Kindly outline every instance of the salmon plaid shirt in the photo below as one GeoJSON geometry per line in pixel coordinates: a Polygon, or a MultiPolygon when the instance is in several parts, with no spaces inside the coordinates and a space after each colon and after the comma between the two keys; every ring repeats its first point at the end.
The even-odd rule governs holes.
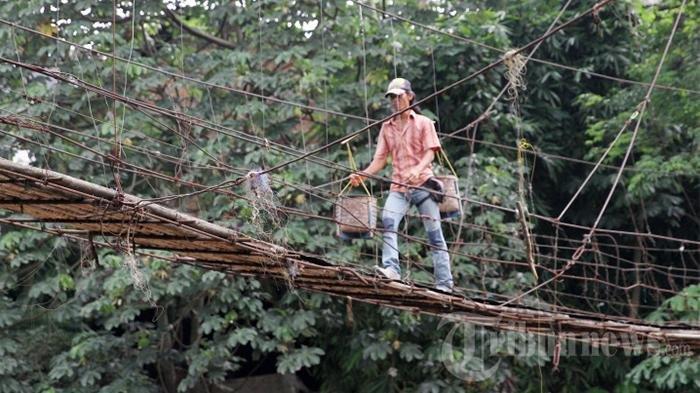
{"type": "MultiPolygon", "coordinates": [[[[374,159],[382,160],[391,155],[393,168],[392,181],[416,186],[420,186],[433,175],[432,164],[428,165],[413,182],[409,182],[405,177],[410,168],[415,167],[428,149],[439,150],[441,146],[432,120],[409,110],[409,117],[404,126],[403,130],[399,129],[398,115],[383,123],[378,139],[374,159]]],[[[407,192],[408,188],[392,182],[390,191],[407,192]]]]}

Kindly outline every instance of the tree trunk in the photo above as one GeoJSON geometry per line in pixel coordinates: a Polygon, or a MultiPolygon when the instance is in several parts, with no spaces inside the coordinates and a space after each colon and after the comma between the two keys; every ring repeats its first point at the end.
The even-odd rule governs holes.
{"type": "Polygon", "coordinates": [[[175,371],[175,367],[169,357],[162,354],[171,350],[173,346],[173,341],[169,327],[170,324],[166,307],[162,315],[158,327],[161,339],[160,346],[160,353],[156,366],[161,384],[165,392],[172,393],[176,393],[177,391],[178,382],[175,371]]]}

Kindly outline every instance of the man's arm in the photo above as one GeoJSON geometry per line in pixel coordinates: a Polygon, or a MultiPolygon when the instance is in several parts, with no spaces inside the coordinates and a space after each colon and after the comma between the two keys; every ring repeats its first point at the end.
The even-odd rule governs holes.
{"type": "Polygon", "coordinates": [[[419,177],[421,172],[427,167],[431,164],[434,159],[435,155],[434,149],[427,149],[423,154],[419,163],[408,171],[406,175],[405,181],[410,183],[419,177]]]}
{"type": "Polygon", "coordinates": [[[423,139],[422,143],[423,147],[423,153],[418,164],[412,168],[409,169],[404,178],[403,181],[411,184],[418,179],[422,171],[426,169],[432,162],[435,156],[436,151],[441,150],[441,145],[434,126],[433,122],[426,118],[421,123],[421,127],[423,134],[423,139]]]}
{"type": "Polygon", "coordinates": [[[386,156],[382,156],[378,157],[375,157],[367,168],[362,171],[356,173],[350,174],[350,181],[353,186],[357,186],[360,185],[361,181],[369,175],[374,175],[383,169],[386,164],[386,156]]]}
{"type": "Polygon", "coordinates": [[[372,161],[369,166],[362,171],[359,171],[350,175],[350,184],[355,187],[360,185],[363,180],[369,175],[375,175],[384,168],[389,152],[389,148],[385,136],[384,124],[378,137],[376,150],[372,161]]]}

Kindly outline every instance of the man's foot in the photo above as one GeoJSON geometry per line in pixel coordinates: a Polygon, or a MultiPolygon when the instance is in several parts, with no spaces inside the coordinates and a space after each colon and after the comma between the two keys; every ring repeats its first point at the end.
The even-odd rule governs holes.
{"type": "Polygon", "coordinates": [[[376,266],[375,269],[385,277],[392,280],[400,280],[400,274],[390,267],[382,267],[376,266]]]}
{"type": "Polygon", "coordinates": [[[436,285],[435,288],[436,290],[447,293],[451,293],[453,292],[453,288],[450,286],[440,285],[436,285]]]}

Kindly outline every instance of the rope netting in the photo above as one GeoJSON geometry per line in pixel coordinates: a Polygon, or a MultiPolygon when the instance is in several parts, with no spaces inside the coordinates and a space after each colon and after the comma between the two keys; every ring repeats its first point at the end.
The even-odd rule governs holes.
{"type": "MultiPolygon", "coordinates": [[[[348,139],[370,131],[396,113],[381,120],[369,119],[366,85],[363,91],[365,116],[358,116],[280,99],[230,88],[225,89],[273,103],[364,121],[366,125],[342,138],[311,149],[299,149],[205,119],[120,94],[114,88],[110,91],[67,73],[21,61],[17,60],[0,57],[0,61],[82,89],[86,92],[113,101],[115,136],[113,140],[0,109],[0,122],[12,129],[27,131],[30,136],[2,129],[0,133],[41,151],[85,161],[90,165],[113,170],[118,180],[120,172],[188,188],[186,193],[163,195],[152,185],[154,198],[145,199],[145,203],[199,202],[199,198],[209,194],[220,195],[247,202],[254,236],[268,240],[286,227],[286,216],[328,224],[337,224],[331,214],[286,205],[277,195],[280,189],[294,189],[312,200],[333,205],[342,192],[333,191],[330,186],[347,180],[347,176],[357,170],[353,158],[348,166],[319,156],[345,141],[350,157],[352,153],[348,139]],[[159,115],[290,158],[277,164],[251,168],[235,167],[198,144],[189,134],[155,120],[159,115]],[[163,131],[174,132],[186,143],[176,145],[127,127],[116,128],[116,102],[135,109],[163,131]],[[276,173],[283,169],[292,170],[299,163],[316,165],[340,173],[340,180],[318,185],[292,183],[276,173]],[[228,176],[225,181],[208,185],[134,164],[137,155],[169,164],[186,165],[188,169],[219,179],[222,172],[228,176]],[[124,142],[129,136],[146,139],[162,146],[167,153],[124,142]],[[45,143],[48,135],[80,150],[91,152],[89,157],[45,143]],[[206,162],[187,159],[188,145],[202,152],[206,162]]],[[[700,281],[700,241],[637,231],[612,230],[598,227],[605,209],[626,166],[627,155],[621,166],[602,165],[605,155],[596,163],[570,157],[553,157],[594,167],[571,201],[578,197],[592,175],[600,168],[606,167],[618,170],[615,182],[595,222],[588,227],[562,220],[571,202],[558,217],[543,216],[528,209],[532,197],[531,181],[526,178],[526,170],[534,171],[533,165],[526,165],[525,156],[532,156],[532,163],[539,154],[520,134],[515,147],[504,145],[499,147],[517,150],[517,164],[520,169],[519,201],[515,207],[506,207],[495,201],[480,200],[473,194],[472,161],[470,157],[468,173],[460,173],[449,164],[453,173],[464,178],[460,185],[466,190],[458,197],[465,214],[459,221],[444,219],[442,223],[453,236],[447,243],[451,257],[457,261],[472,261],[479,264],[478,272],[457,273],[475,281],[463,280],[456,293],[463,296],[482,296],[496,299],[503,306],[513,303],[527,304],[540,309],[563,308],[608,318],[621,317],[630,318],[630,308],[652,310],[684,287],[700,281]],[[466,212],[491,211],[507,214],[508,231],[469,221],[466,212]],[[515,293],[490,291],[487,282],[496,280],[502,274],[522,275],[523,286],[515,293]],[[652,256],[657,258],[678,257],[681,263],[669,264],[653,262],[652,256]],[[642,291],[650,305],[630,298],[637,291],[642,291]],[[629,254],[642,255],[645,259],[633,258],[629,254]],[[529,181],[530,188],[527,196],[524,187],[529,181]],[[666,283],[657,282],[660,276],[665,277],[666,283]]],[[[495,104],[503,95],[516,106],[526,83],[526,64],[544,40],[601,8],[607,0],[561,24],[556,23],[567,7],[567,3],[547,31],[527,45],[506,51],[499,59],[454,83],[438,89],[412,106],[427,102],[480,75],[503,65],[506,84],[498,96],[473,123],[451,133],[440,133],[444,140],[469,141],[473,144],[483,142],[468,132],[491,116],[495,104]],[[457,135],[466,130],[466,137],[457,135]]],[[[653,80],[648,85],[647,94],[618,135],[635,122],[634,136],[649,101],[681,14],[679,14],[653,80]]],[[[57,42],[139,66],[193,83],[215,88],[224,87],[149,66],[79,46],[61,38],[48,36],[57,42]]],[[[126,246],[124,261],[135,285],[150,300],[148,284],[139,273],[137,255],[126,246]]],[[[404,281],[430,285],[429,270],[421,254],[407,253],[406,262],[422,273],[404,281]]],[[[308,254],[350,268],[367,269],[368,265],[350,258],[333,260],[334,246],[308,254]]],[[[86,119],[95,124],[109,122],[54,101],[48,102],[54,110],[86,119]]],[[[411,235],[405,230],[398,233],[406,243],[418,244],[428,251],[432,247],[423,237],[411,235]]],[[[378,251],[363,254],[369,247],[359,247],[360,256],[375,262],[378,251]]],[[[0,23],[31,33],[39,33],[0,18],[0,23]]],[[[389,184],[393,181],[382,176],[369,176],[373,180],[389,184]]],[[[362,20],[362,46],[365,51],[365,24],[362,20]]],[[[419,215],[408,213],[407,220],[417,222],[419,215]]],[[[23,98],[25,89],[9,92],[23,98]]],[[[359,2],[360,7],[383,12],[359,2]]],[[[363,184],[368,195],[382,195],[371,191],[363,184]]],[[[4,222],[22,223],[11,217],[4,222]]],[[[627,153],[633,148],[634,138],[629,144],[627,153]]],[[[363,63],[363,75],[368,64],[363,63]]]]}

